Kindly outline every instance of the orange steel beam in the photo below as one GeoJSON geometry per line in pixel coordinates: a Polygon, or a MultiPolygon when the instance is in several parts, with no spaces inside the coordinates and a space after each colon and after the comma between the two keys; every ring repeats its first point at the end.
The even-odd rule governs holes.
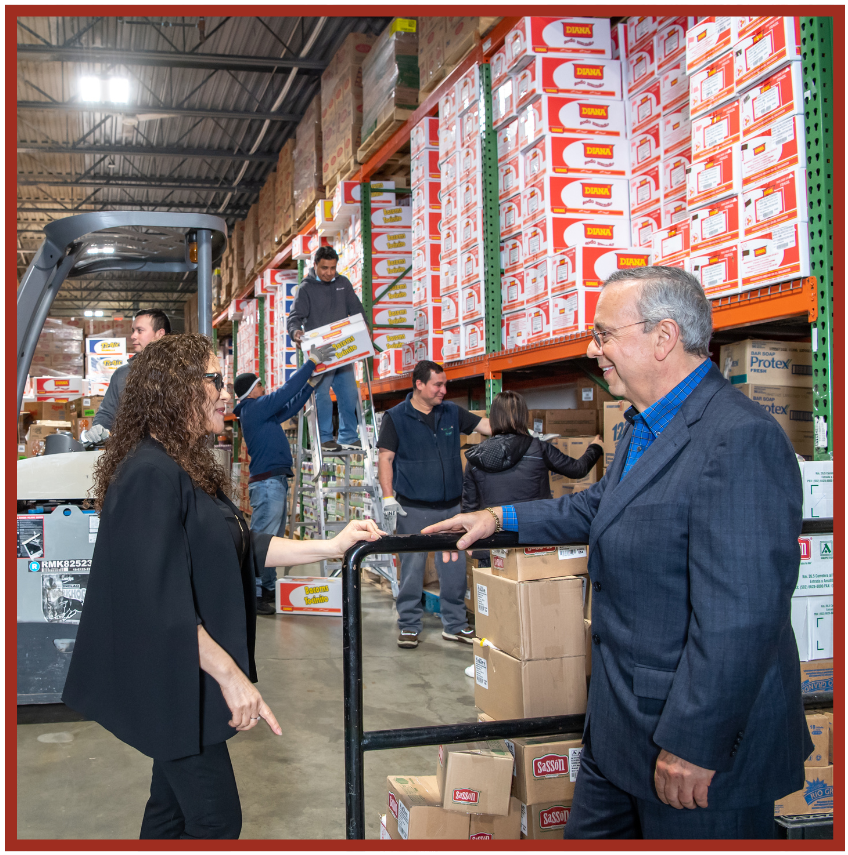
{"type": "Polygon", "coordinates": [[[723,297],[713,299],[713,325],[716,330],[741,327],[799,316],[809,316],[816,303],[816,293],[817,281],[814,276],[723,297]]]}

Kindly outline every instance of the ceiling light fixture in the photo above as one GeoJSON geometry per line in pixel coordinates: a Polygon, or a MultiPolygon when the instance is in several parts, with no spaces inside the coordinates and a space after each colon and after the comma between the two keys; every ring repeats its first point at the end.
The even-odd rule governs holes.
{"type": "Polygon", "coordinates": [[[107,101],[113,103],[129,103],[130,87],[128,78],[122,77],[108,77],[86,76],[79,79],[79,96],[81,101],[88,102],[96,102],[107,101]]]}

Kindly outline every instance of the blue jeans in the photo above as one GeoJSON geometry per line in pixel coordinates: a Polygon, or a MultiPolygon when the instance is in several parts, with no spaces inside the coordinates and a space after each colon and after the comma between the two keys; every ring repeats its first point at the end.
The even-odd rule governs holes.
{"type": "MultiPolygon", "coordinates": [[[[249,484],[249,499],[252,511],[251,522],[251,530],[258,533],[265,533],[283,537],[285,533],[287,506],[288,480],[284,474],[249,484]]],[[[257,588],[257,595],[261,594],[260,587],[273,592],[277,576],[276,567],[264,567],[257,588]]]]}
{"type": "Polygon", "coordinates": [[[354,373],[354,365],[350,364],[324,373],[320,381],[315,387],[315,397],[321,443],[333,441],[333,408],[330,392],[331,387],[335,393],[339,411],[339,428],[338,443],[349,445],[359,445],[358,426],[356,415],[356,405],[358,394],[354,373]]]}

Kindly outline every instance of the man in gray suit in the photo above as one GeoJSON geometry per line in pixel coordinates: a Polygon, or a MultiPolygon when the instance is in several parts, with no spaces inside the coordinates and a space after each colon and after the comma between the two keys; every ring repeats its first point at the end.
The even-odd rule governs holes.
{"type": "Polygon", "coordinates": [[[790,600],[797,581],[802,512],[800,473],[785,433],[766,411],[733,388],[710,361],[711,309],[698,281],[678,268],[655,267],[614,273],[606,282],[598,302],[588,356],[597,360],[612,393],[630,402],[627,427],[609,469],[598,483],[576,495],[463,514],[425,529],[423,533],[465,531],[457,546],[462,549],[502,528],[517,531],[520,543],[589,543],[592,614],[593,666],[584,734],[584,750],[565,838],[772,838],[773,802],[804,785],[804,761],[812,749],[802,706],[798,655],[790,620],[790,600]]]}

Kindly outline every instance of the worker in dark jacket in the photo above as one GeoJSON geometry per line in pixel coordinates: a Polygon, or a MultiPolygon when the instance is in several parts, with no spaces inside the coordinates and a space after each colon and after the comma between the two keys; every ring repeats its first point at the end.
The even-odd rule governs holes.
{"type": "Polygon", "coordinates": [[[497,395],[492,404],[490,414],[492,437],[473,447],[466,454],[466,467],[463,484],[462,506],[463,512],[471,512],[490,506],[552,498],[548,472],[552,471],[576,480],[585,477],[603,454],[600,436],[595,436],[582,457],[575,459],[563,453],[552,444],[531,436],[527,428],[528,412],[524,398],[516,392],[506,391],[497,395]]]}
{"type": "MultiPolygon", "coordinates": [[[[305,332],[357,315],[364,315],[363,307],[350,282],[346,277],[337,274],[338,254],[330,247],[320,247],[314,255],[314,269],[310,271],[298,287],[293,307],[288,317],[287,326],[291,338],[297,343],[301,341],[305,332]]],[[[324,372],[315,385],[317,413],[322,446],[325,451],[338,451],[340,447],[361,448],[357,430],[356,406],[358,394],[354,373],[354,364],[349,364],[324,372]],[[338,443],[333,436],[331,388],[335,394],[339,412],[339,428],[338,443]]]]}

